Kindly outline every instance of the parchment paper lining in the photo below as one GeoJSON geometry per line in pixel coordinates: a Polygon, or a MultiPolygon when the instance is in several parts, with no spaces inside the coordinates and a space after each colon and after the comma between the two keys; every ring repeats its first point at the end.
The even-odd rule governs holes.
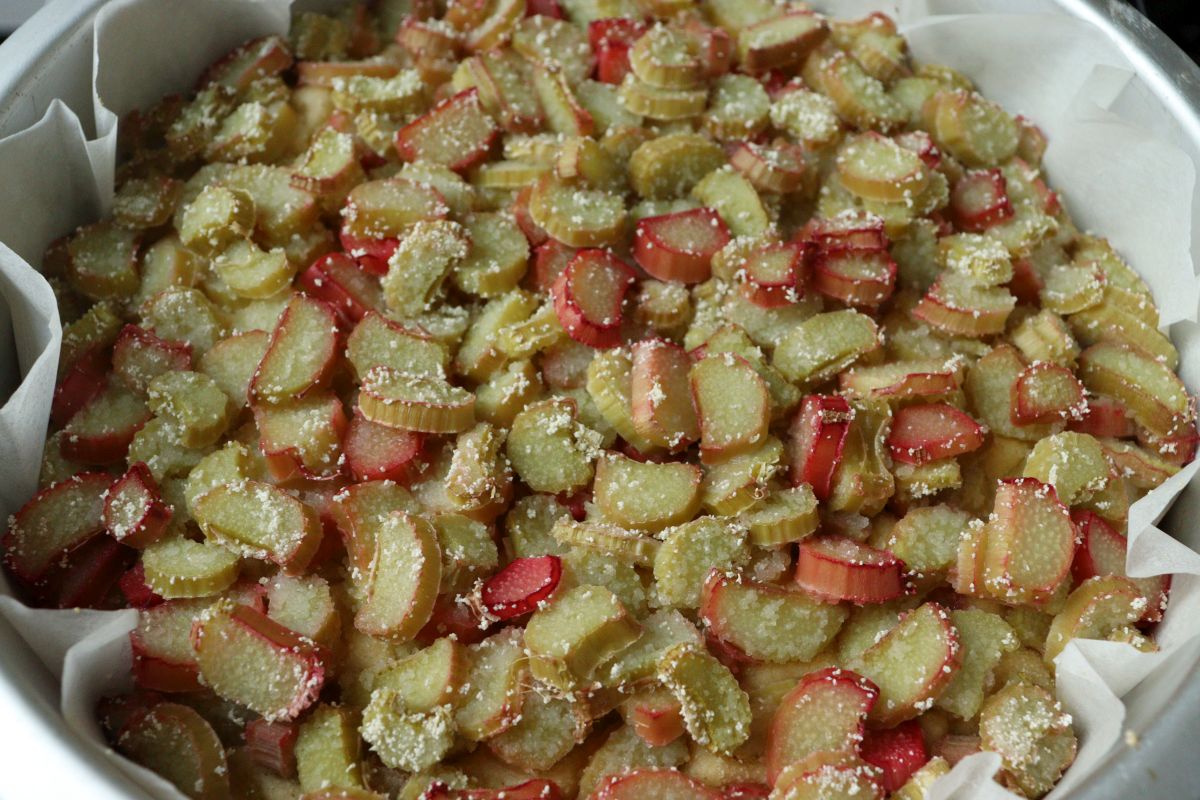
{"type": "MultiPolygon", "coordinates": [[[[1140,81],[1116,45],[1081,20],[1054,14],[980,14],[998,6],[985,0],[838,0],[839,17],[884,10],[899,20],[917,59],[951,64],[971,77],[986,96],[1036,121],[1050,137],[1045,167],[1081,228],[1106,235],[1150,285],[1165,324],[1195,324],[1200,290],[1192,269],[1198,254],[1192,224],[1197,188],[1193,160],[1167,140],[1175,122],[1140,81]]],[[[117,120],[129,111],[191,86],[202,68],[231,47],[254,36],[287,30],[289,0],[117,0],[101,11],[95,21],[94,100],[98,139],[87,141],[73,112],[57,102],[36,125],[0,143],[0,297],[0,324],[12,341],[0,336],[0,375],[23,377],[0,410],[0,513],[12,514],[35,488],[61,336],[53,295],[44,279],[31,267],[51,239],[101,215],[111,203],[117,120]]],[[[1194,463],[1130,508],[1127,567],[1132,576],[1175,573],[1170,605],[1156,637],[1162,649],[1151,655],[1109,642],[1072,642],[1057,661],[1059,697],[1074,716],[1082,744],[1075,763],[1050,797],[1061,797],[1096,768],[1123,733],[1125,710],[1120,698],[1200,635],[1200,556],[1192,530],[1173,538],[1155,527],[1175,498],[1192,484],[1200,465],[1194,463]]],[[[183,796],[162,779],[108,751],[92,715],[97,698],[130,686],[128,637],[137,613],[29,609],[10,596],[0,596],[0,608],[62,685],[61,707],[66,721],[88,747],[101,748],[154,797],[177,800],[183,796]]],[[[1016,797],[991,780],[1000,760],[985,752],[962,760],[931,792],[933,800],[1016,797]]],[[[1179,336],[1186,380],[1200,357],[1200,340],[1179,336]]],[[[1020,0],[1004,6],[1005,11],[1037,11],[1045,6],[1036,0],[1020,0]]]]}

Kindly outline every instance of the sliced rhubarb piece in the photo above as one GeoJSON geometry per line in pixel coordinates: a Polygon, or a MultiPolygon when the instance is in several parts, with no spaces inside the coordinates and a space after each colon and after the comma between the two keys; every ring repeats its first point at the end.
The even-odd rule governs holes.
{"type": "Polygon", "coordinates": [[[402,640],[410,639],[429,621],[438,592],[441,575],[440,549],[435,529],[424,519],[402,512],[393,512],[382,519],[373,532],[373,551],[369,568],[362,577],[366,600],[355,615],[355,627],[365,633],[402,640]]]}
{"type": "MultiPolygon", "coordinates": [[[[55,388],[51,409],[51,421],[58,426],[66,425],[74,415],[94,401],[106,389],[110,360],[107,348],[95,347],[88,350],[66,369],[55,388]]],[[[113,360],[116,360],[116,350],[114,346],[113,360]]]]}
{"type": "Polygon", "coordinates": [[[52,567],[38,591],[38,601],[60,608],[106,608],[111,606],[118,581],[132,561],[134,551],[108,537],[96,536],[77,547],[61,562],[52,567]]]}
{"type": "Polygon", "coordinates": [[[943,395],[960,388],[962,380],[962,369],[955,360],[930,360],[916,361],[897,361],[887,364],[858,367],[839,375],[840,388],[857,396],[893,400],[905,400],[913,398],[943,395]]]}
{"type": "Polygon", "coordinates": [[[593,20],[588,23],[588,37],[590,45],[597,57],[597,79],[605,83],[619,84],[629,70],[629,49],[642,35],[646,30],[646,24],[638,19],[613,17],[593,20]]]}
{"type": "Polygon", "coordinates": [[[805,153],[802,147],[790,143],[783,139],[778,139],[768,145],[745,141],[733,145],[729,158],[730,164],[750,181],[757,190],[765,192],[788,193],[800,190],[809,174],[805,153]]]}
{"type": "Polygon", "coordinates": [[[816,259],[813,269],[813,287],[822,294],[850,306],[873,308],[879,306],[891,296],[895,286],[898,265],[885,251],[834,250],[824,249],[816,259]]]}
{"type": "Polygon", "coordinates": [[[592,796],[597,800],[640,800],[647,797],[661,798],[663,800],[721,800],[722,796],[719,792],[675,770],[665,769],[636,769],[626,774],[608,777],[592,796]]]}
{"type": "Polygon", "coordinates": [[[202,690],[195,653],[191,646],[190,633],[195,618],[209,603],[204,600],[175,600],[162,603],[139,613],[137,626],[130,633],[133,678],[137,686],[147,690],[165,692],[194,692],[202,690]]]}
{"type": "Polygon", "coordinates": [[[902,616],[899,623],[854,661],[855,668],[879,687],[879,702],[871,711],[871,719],[884,727],[916,717],[940,695],[959,668],[961,653],[958,635],[950,621],[949,612],[935,603],[928,602],[902,616]]]}
{"type": "Polygon", "coordinates": [[[915,772],[925,765],[929,758],[921,726],[913,719],[891,729],[869,732],[862,742],[861,753],[863,760],[877,767],[882,771],[881,782],[885,791],[894,792],[906,783],[915,772]]]}
{"type": "Polygon", "coordinates": [[[316,511],[272,485],[253,481],[242,481],[216,487],[199,497],[194,504],[194,518],[208,536],[246,557],[271,560],[293,573],[302,573],[321,543],[322,528],[316,511]]]}
{"type": "Polygon", "coordinates": [[[886,202],[902,202],[921,193],[929,181],[929,172],[918,154],[901,146],[891,139],[872,131],[848,139],[839,150],[836,161],[837,173],[843,185],[853,193],[867,200],[886,202]]]}
{"type": "Polygon", "coordinates": [[[674,646],[659,658],[658,665],[659,680],[680,702],[686,731],[696,743],[719,754],[729,755],[748,739],[751,716],[749,700],[730,670],[713,656],[700,648],[684,644],[674,646]]]}
{"type": "Polygon", "coordinates": [[[737,37],[739,59],[746,71],[757,72],[801,64],[809,54],[829,37],[829,26],[823,17],[806,10],[802,10],[768,18],[742,29],[737,37]]]}
{"type": "Polygon", "coordinates": [[[700,433],[701,459],[707,463],[720,463],[760,445],[765,439],[770,418],[770,397],[763,379],[745,359],[731,353],[707,355],[693,365],[690,374],[691,392],[697,411],[700,433]]]}
{"type": "Polygon", "coordinates": [[[885,602],[900,596],[905,590],[904,573],[905,563],[888,551],[875,549],[838,535],[822,535],[807,538],[800,543],[794,579],[802,589],[828,602],[848,601],[860,605],[885,602]]]}
{"type": "Polygon", "coordinates": [[[1017,301],[1004,287],[987,287],[972,277],[959,273],[943,272],[912,312],[913,316],[946,333],[959,336],[980,337],[1003,332],[1006,322],[1017,301]]]}
{"type": "Polygon", "coordinates": [[[223,745],[210,724],[195,709],[174,703],[159,703],[130,719],[115,739],[117,749],[133,761],[163,777],[193,800],[219,800],[230,796],[229,772],[223,745]]]}
{"type": "Polygon", "coordinates": [[[1053,665],[1056,658],[1072,639],[1103,639],[1124,626],[1133,624],[1145,614],[1149,604],[1139,589],[1130,579],[1116,575],[1092,577],[1071,592],[1061,610],[1054,618],[1050,626],[1043,655],[1046,665],[1053,665]]]}
{"type": "Polygon", "coordinates": [[[609,252],[596,249],[578,251],[556,280],[552,289],[555,311],[562,326],[573,339],[591,347],[606,348],[620,344],[621,306],[626,292],[635,283],[636,277],[630,268],[609,252]]]}
{"type": "Polygon", "coordinates": [[[981,746],[1000,755],[1005,776],[1027,797],[1040,797],[1050,790],[1075,757],[1077,741],[1071,727],[1071,716],[1065,713],[1050,691],[1041,687],[1018,683],[1008,685],[989,698],[980,716],[979,726],[981,746]]]}
{"type": "Polygon", "coordinates": [[[465,171],[486,157],[500,129],[482,108],[478,90],[472,88],[455,95],[437,106],[430,112],[405,126],[396,134],[395,147],[404,161],[422,160],[445,165],[457,171],[465,171]]]}
{"type": "Polygon", "coordinates": [[[380,425],[356,414],[350,422],[343,445],[347,466],[357,481],[389,480],[406,485],[416,473],[424,445],[424,435],[380,425]]]}
{"type": "Polygon", "coordinates": [[[523,615],[533,611],[555,591],[561,578],[561,561],[557,556],[548,555],[537,557],[516,559],[483,584],[482,600],[489,613],[502,620],[523,615]]]}
{"type": "Polygon", "coordinates": [[[263,718],[248,721],[245,730],[245,745],[251,759],[260,766],[286,778],[295,776],[296,771],[295,747],[299,729],[295,724],[284,722],[270,722],[263,718]]]}
{"type": "Polygon", "coordinates": [[[1186,423],[1194,416],[1191,401],[1180,379],[1163,363],[1122,345],[1101,342],[1090,347],[1080,356],[1080,376],[1088,390],[1115,398],[1124,404],[1136,422],[1156,435],[1165,436],[1186,423]]]}
{"type": "Polygon", "coordinates": [[[298,294],[288,304],[271,335],[270,344],[252,379],[249,390],[253,398],[261,402],[276,403],[293,399],[320,385],[330,376],[337,359],[338,327],[334,310],[323,302],[298,294]]]}
{"type": "Polygon", "coordinates": [[[679,281],[685,283],[697,283],[705,280],[710,276],[712,256],[729,242],[730,236],[728,229],[721,217],[712,209],[699,208],[665,215],[645,218],[638,222],[634,236],[634,258],[640,266],[653,276],[664,281],[679,281]]]}
{"type": "MultiPolygon", "coordinates": [[[[185,343],[167,341],[144,329],[133,325],[126,325],[121,331],[113,348],[112,359],[113,372],[135,393],[144,396],[151,381],[159,375],[172,370],[190,370],[192,363],[191,347],[185,343]]],[[[70,376],[79,370],[83,362],[75,366],[59,387],[59,392],[64,391],[70,376]]],[[[56,392],[56,405],[60,395],[56,392]]]]}
{"type": "Polygon", "coordinates": [[[574,689],[581,681],[590,680],[598,666],[638,638],[640,627],[612,592],[602,587],[584,584],[557,593],[553,600],[535,612],[525,628],[525,645],[529,652],[531,672],[537,679],[566,690],[574,689]]]}
{"type": "Polygon", "coordinates": [[[1037,362],[1024,369],[1012,386],[1013,398],[1011,402],[1014,424],[1043,423],[1059,422],[1080,416],[1086,404],[1083,386],[1068,367],[1042,362],[1037,362]]]}
{"type": "Polygon", "coordinates": [[[632,351],[631,397],[632,424],[648,442],[669,449],[676,450],[700,439],[700,431],[690,389],[689,374],[691,363],[686,353],[679,346],[660,340],[649,340],[633,344],[632,351]]]}
{"type": "Polygon", "coordinates": [[[393,428],[421,433],[452,433],[467,430],[474,422],[474,395],[441,379],[410,375],[386,366],[379,366],[371,369],[362,379],[359,398],[359,412],[370,421],[393,428]]]}
{"type": "Polygon", "coordinates": [[[775,308],[793,304],[804,295],[805,286],[808,281],[806,255],[807,249],[804,245],[796,243],[766,245],[756,249],[747,255],[741,266],[742,290],[750,302],[762,308],[775,308]]]}
{"type": "Polygon", "coordinates": [[[206,69],[197,84],[200,89],[212,84],[219,84],[236,92],[245,91],[257,80],[282,73],[293,65],[292,53],[285,38],[278,35],[269,35],[253,39],[233,49],[218,59],[206,69]]]}
{"type": "Polygon", "coordinates": [[[1097,395],[1085,397],[1083,413],[1078,419],[1068,420],[1068,429],[1075,432],[1085,433],[1100,438],[1129,438],[1134,436],[1136,432],[1135,426],[1124,405],[1116,399],[1097,395]]]}
{"type": "Polygon", "coordinates": [[[163,602],[164,598],[154,592],[146,583],[144,567],[140,561],[122,575],[118,582],[118,586],[128,605],[133,608],[144,609],[153,607],[163,602]]]}
{"type": "Polygon", "coordinates": [[[987,431],[965,413],[947,403],[903,407],[896,412],[891,431],[888,438],[888,445],[894,459],[903,463],[919,465],[943,458],[953,457],[974,451],[983,445],[987,431]]]}
{"type": "Polygon", "coordinates": [[[618,454],[607,454],[598,459],[593,488],[596,505],[607,519],[618,525],[635,530],[656,531],[690,520],[699,509],[702,474],[699,466],[683,463],[665,463],[641,462],[618,454]],[[641,488],[637,496],[631,496],[628,490],[632,485],[641,488]]]}
{"type": "Polygon", "coordinates": [[[488,748],[508,764],[519,769],[544,773],[573,751],[577,744],[587,734],[589,721],[585,709],[573,699],[543,695],[540,691],[527,692],[521,704],[520,718],[507,730],[488,740],[488,748]]]}
{"type": "Polygon", "coordinates": [[[192,638],[201,675],[206,683],[221,696],[247,706],[271,721],[294,719],[316,700],[326,676],[326,669],[317,654],[314,644],[248,606],[234,604],[228,600],[220,602],[200,616],[193,627],[192,638]]]}
{"type": "Polygon", "coordinates": [[[718,569],[713,569],[708,574],[700,601],[700,614],[710,633],[748,659],[773,663],[810,660],[831,643],[846,617],[845,608],[815,600],[803,592],[791,591],[769,584],[731,577],[718,569]]]}
{"type": "MultiPolygon", "coordinates": [[[[1092,577],[1110,575],[1126,577],[1125,569],[1127,546],[1126,537],[1122,535],[1105,520],[1094,512],[1085,510],[1072,511],[1072,519],[1081,536],[1081,540],[1072,563],[1072,576],[1079,585],[1092,577]]],[[[1153,623],[1161,620],[1171,586],[1171,575],[1130,579],[1147,599],[1147,608],[1141,622],[1153,623]]]]}
{"type": "Polygon", "coordinates": [[[681,705],[676,697],[663,689],[656,688],[642,691],[630,697],[621,704],[621,713],[626,721],[647,744],[656,747],[666,746],[685,734],[681,705]]]}
{"type": "Polygon", "coordinates": [[[299,276],[298,283],[307,294],[326,303],[337,312],[341,320],[350,325],[358,323],[368,312],[382,308],[383,304],[382,292],[376,279],[358,267],[355,261],[343,253],[333,253],[321,257],[299,276]]]}
{"type": "Polygon", "coordinates": [[[103,517],[106,493],[113,481],[112,476],[105,473],[81,473],[41,490],[16,513],[4,537],[5,564],[18,578],[31,584],[37,582],[56,560],[104,530],[103,517]]]}
{"type": "Polygon", "coordinates": [[[1076,532],[1066,507],[1062,505],[1053,487],[1033,478],[1002,479],[996,490],[995,509],[985,529],[984,580],[988,592],[1003,601],[1017,603],[1044,603],[1068,576],[1075,551],[1076,532]]]}
{"type": "Polygon", "coordinates": [[[626,215],[623,199],[615,194],[595,189],[589,189],[560,182],[557,178],[546,177],[538,181],[531,192],[529,206],[532,220],[556,240],[573,247],[598,247],[616,243],[625,227],[626,215]]]}
{"type": "Polygon", "coordinates": [[[255,408],[255,421],[260,433],[259,444],[271,475],[278,482],[300,477],[318,479],[327,479],[340,474],[343,461],[342,440],[348,424],[340,399],[330,391],[308,395],[293,403],[255,408]]]}
{"type": "Polygon", "coordinates": [[[853,310],[840,310],[816,314],[781,332],[772,359],[773,365],[790,380],[803,386],[814,386],[836,375],[865,355],[880,348],[879,328],[871,317],[853,310]]]}
{"type": "Polygon", "coordinates": [[[63,430],[60,447],[63,456],[70,460],[86,464],[108,464],[124,459],[135,436],[151,417],[151,413],[142,400],[119,384],[111,382],[103,391],[71,418],[63,430]]]}
{"type": "Polygon", "coordinates": [[[879,696],[879,690],[867,679],[854,672],[834,667],[807,674],[780,702],[768,734],[766,758],[768,780],[774,784],[785,769],[815,753],[824,752],[855,752],[863,739],[867,714],[873,709],[879,696]]]}
{"type": "Polygon", "coordinates": [[[832,489],[834,476],[839,466],[853,415],[849,403],[844,397],[833,395],[809,395],[804,400],[792,423],[789,433],[789,458],[791,465],[791,481],[794,486],[804,483],[810,485],[818,500],[826,500],[832,489]]]}
{"type": "Polygon", "coordinates": [[[137,462],[109,488],[105,498],[104,515],[104,526],[113,538],[129,547],[142,548],[157,540],[165,533],[172,516],[172,508],[163,501],[157,483],[144,463],[137,462]]]}
{"type": "Polygon", "coordinates": [[[142,562],[146,583],[156,594],[169,599],[214,596],[229,588],[237,578],[239,567],[239,556],[225,548],[210,542],[195,541],[180,535],[171,535],[152,543],[143,551],[142,562]]]}
{"type": "Polygon", "coordinates": [[[951,192],[950,209],[955,222],[960,229],[975,232],[982,232],[1011,218],[1015,212],[1008,195],[1005,177],[999,169],[970,171],[956,182],[951,192]]]}

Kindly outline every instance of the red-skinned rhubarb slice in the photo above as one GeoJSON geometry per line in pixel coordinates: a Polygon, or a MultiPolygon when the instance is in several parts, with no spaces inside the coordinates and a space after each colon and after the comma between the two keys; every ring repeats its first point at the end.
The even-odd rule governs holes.
{"type": "Polygon", "coordinates": [[[1059,500],[1053,487],[1033,478],[1002,479],[997,487],[993,515],[985,528],[984,557],[984,582],[988,593],[1007,602],[1024,603],[1041,603],[1047,601],[1069,573],[1075,550],[1076,531],[1066,508],[1059,500]]]}
{"type": "Polygon", "coordinates": [[[748,254],[741,268],[744,279],[742,291],[750,302],[762,308],[775,308],[790,305],[803,297],[807,281],[806,246],[797,243],[767,245],[748,254]]]}
{"type": "Polygon", "coordinates": [[[649,340],[633,344],[632,351],[631,406],[633,425],[646,440],[658,446],[670,449],[678,449],[698,440],[700,436],[700,430],[692,400],[689,384],[690,359],[678,345],[660,340],[649,340]]]}
{"type": "Polygon", "coordinates": [[[908,781],[911,776],[930,759],[921,726],[913,719],[891,729],[868,731],[861,747],[861,755],[864,761],[877,767],[882,771],[881,782],[886,792],[895,792],[908,781]]]}
{"type": "Polygon", "coordinates": [[[251,397],[258,401],[276,403],[291,400],[320,385],[329,377],[337,360],[338,327],[335,313],[331,307],[321,301],[300,295],[291,300],[274,329],[267,351],[254,374],[250,387],[251,397]]]}
{"type": "MultiPolygon", "coordinates": [[[[1092,577],[1112,575],[1126,577],[1125,567],[1127,550],[1127,540],[1103,518],[1091,511],[1078,510],[1071,513],[1072,519],[1081,537],[1071,568],[1073,580],[1077,583],[1082,583],[1092,577]]],[[[1171,586],[1171,575],[1163,575],[1141,578],[1131,578],[1133,582],[1148,600],[1146,612],[1140,622],[1153,623],[1161,620],[1171,586]]]]}
{"type": "Polygon", "coordinates": [[[159,539],[165,533],[172,516],[172,508],[162,500],[157,483],[144,463],[137,462],[111,486],[105,497],[104,516],[104,526],[113,538],[129,547],[142,548],[159,539]]]}
{"type": "Polygon", "coordinates": [[[1017,425],[1060,422],[1080,416],[1086,406],[1083,386],[1068,367],[1044,362],[1036,362],[1023,370],[1014,383],[1011,390],[1012,422],[1017,425]]]}
{"type": "Polygon", "coordinates": [[[482,588],[481,599],[488,612],[499,619],[504,620],[520,616],[533,611],[551,596],[559,584],[562,574],[562,563],[558,556],[551,555],[515,559],[485,582],[482,588]]]}
{"type": "Polygon", "coordinates": [[[905,590],[905,563],[889,552],[864,545],[839,535],[822,535],[808,538],[800,542],[794,578],[797,585],[813,595],[829,602],[848,601],[859,605],[885,602],[900,596],[905,590]]]}
{"type": "Polygon", "coordinates": [[[357,263],[344,253],[332,253],[320,258],[299,276],[298,284],[309,295],[326,303],[333,308],[344,322],[351,326],[363,318],[369,311],[382,309],[383,303],[382,292],[378,280],[359,267],[357,263]]]}
{"type": "Polygon", "coordinates": [[[192,641],[200,671],[205,683],[221,696],[246,706],[272,721],[294,719],[316,700],[326,677],[326,669],[318,655],[316,645],[248,606],[222,601],[197,619],[192,631],[192,641]]]}
{"type": "Polygon", "coordinates": [[[778,138],[774,143],[767,145],[746,141],[733,146],[729,158],[730,164],[753,184],[756,189],[764,192],[789,193],[801,189],[807,173],[807,165],[803,148],[778,138]]]}
{"type": "Polygon", "coordinates": [[[853,415],[849,403],[844,397],[833,395],[808,395],[804,400],[792,423],[789,433],[788,452],[791,465],[791,481],[794,486],[803,483],[808,483],[819,500],[827,499],[831,491],[833,479],[839,465],[853,415]]]}
{"type": "Polygon", "coordinates": [[[486,157],[500,129],[482,107],[477,89],[472,88],[455,95],[398,131],[395,140],[396,150],[404,161],[422,160],[444,165],[458,171],[465,171],[486,157]]]}
{"type": "Polygon", "coordinates": [[[855,752],[864,736],[866,718],[879,696],[878,689],[868,680],[852,671],[833,667],[808,674],[781,700],[772,722],[768,736],[766,758],[768,780],[774,785],[785,768],[817,752],[855,752]]]}
{"type": "Polygon", "coordinates": [[[955,223],[960,229],[973,232],[982,232],[1011,218],[1015,212],[1008,196],[1005,177],[999,169],[970,171],[956,183],[951,191],[950,210],[955,223]]]}
{"type": "Polygon", "coordinates": [[[258,718],[247,723],[244,732],[246,750],[253,761],[262,767],[284,778],[294,777],[296,773],[296,762],[295,747],[300,728],[294,723],[280,722],[270,722],[263,718],[258,718]]]}
{"type": "Polygon", "coordinates": [[[897,270],[897,264],[886,251],[831,250],[826,249],[816,258],[813,270],[813,286],[821,294],[850,306],[872,308],[880,305],[892,295],[895,285],[897,270]]]}
{"type": "Polygon", "coordinates": [[[1081,418],[1069,420],[1067,427],[1070,431],[1089,434],[1098,438],[1132,438],[1136,433],[1136,427],[1123,404],[1116,400],[1102,396],[1090,396],[1085,398],[1085,406],[1081,418]]]}
{"type": "Polygon", "coordinates": [[[561,324],[570,337],[583,344],[600,349],[620,345],[621,304],[627,291],[637,280],[631,269],[608,251],[596,249],[586,249],[578,252],[556,280],[552,290],[555,311],[561,324]]]}
{"type": "Polygon", "coordinates": [[[926,404],[898,409],[887,441],[894,460],[904,463],[919,465],[940,459],[953,457],[974,451],[984,444],[986,430],[964,412],[948,404],[926,404]]]}
{"type": "Polygon", "coordinates": [[[697,283],[707,280],[711,273],[711,258],[730,241],[729,230],[719,215],[711,209],[700,208],[665,215],[645,218],[637,224],[634,239],[634,257],[638,264],[651,275],[661,280],[697,283]]]}
{"type": "Polygon", "coordinates": [[[357,481],[388,480],[406,485],[417,472],[424,446],[425,435],[377,424],[356,414],[351,421],[343,445],[347,466],[357,481]]]}
{"type": "Polygon", "coordinates": [[[106,348],[94,347],[87,351],[65,370],[56,386],[51,407],[51,421],[58,426],[63,426],[77,413],[103,392],[106,386],[106,377],[110,364],[109,354],[106,348]]]}
{"type": "Polygon", "coordinates": [[[30,583],[38,582],[54,561],[102,531],[105,496],[114,478],[106,473],[82,473],[42,489],[18,511],[3,538],[5,564],[18,578],[30,583]]]}

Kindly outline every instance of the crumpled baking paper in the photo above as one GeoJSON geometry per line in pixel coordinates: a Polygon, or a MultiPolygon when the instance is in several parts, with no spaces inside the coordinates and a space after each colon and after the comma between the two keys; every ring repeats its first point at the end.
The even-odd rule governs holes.
{"type": "MultiPolygon", "coordinates": [[[[1193,332],[1200,292],[1193,270],[1200,235],[1191,226],[1198,190],[1193,159],[1171,142],[1176,125],[1112,41],[1083,21],[1059,14],[1044,0],[832,0],[827,10],[846,18],[882,9],[898,20],[917,59],[949,64],[970,76],[986,96],[1036,121],[1050,137],[1045,169],[1081,228],[1106,235],[1151,286],[1165,326],[1175,323],[1184,379],[1194,391],[1200,386],[1200,338],[1193,332]]],[[[289,0],[115,0],[96,16],[93,66],[96,139],[89,140],[72,111],[58,102],[31,128],[0,142],[0,277],[0,421],[0,513],[14,512],[35,489],[61,335],[52,291],[33,268],[48,241],[100,216],[111,204],[117,122],[125,113],[192,85],[199,72],[217,56],[250,37],[287,30],[289,0]]],[[[1109,642],[1075,641],[1057,661],[1059,697],[1074,717],[1081,745],[1077,759],[1051,797],[1064,797],[1102,762],[1121,736],[1126,712],[1120,698],[1172,657],[1196,653],[1188,644],[1200,636],[1200,557],[1196,532],[1177,524],[1174,539],[1156,526],[1178,495],[1188,507],[1200,506],[1200,487],[1194,480],[1200,465],[1194,463],[1134,505],[1130,510],[1127,567],[1132,576],[1175,574],[1169,609],[1156,637],[1162,650],[1149,654],[1109,642]]],[[[0,596],[0,610],[62,684],[61,707],[65,721],[87,747],[102,749],[155,798],[183,798],[162,779],[109,751],[92,716],[97,698],[130,686],[128,637],[137,613],[28,609],[10,596],[0,596]]],[[[983,752],[963,760],[930,792],[932,800],[1015,798],[991,779],[1000,765],[996,755],[983,752]]],[[[334,5],[334,0],[312,0],[304,8],[334,5]]]]}

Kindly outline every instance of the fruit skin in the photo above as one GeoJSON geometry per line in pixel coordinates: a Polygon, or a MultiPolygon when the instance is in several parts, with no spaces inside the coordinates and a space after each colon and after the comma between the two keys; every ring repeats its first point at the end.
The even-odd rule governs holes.
{"type": "Polygon", "coordinates": [[[829,667],[806,674],[780,701],[768,734],[766,758],[768,780],[773,786],[785,768],[796,761],[818,751],[855,751],[863,738],[867,715],[878,701],[879,691],[871,681],[855,672],[837,667],[829,667]],[[835,720],[848,723],[847,730],[827,730],[813,724],[806,706],[833,697],[832,711],[847,718],[835,720]],[[802,751],[792,752],[795,734],[814,737],[812,741],[801,741],[802,751]]]}
{"type": "Polygon", "coordinates": [[[853,414],[846,398],[834,395],[810,395],[805,397],[789,429],[788,452],[791,465],[791,481],[793,486],[808,482],[819,501],[827,500],[832,490],[833,479],[841,460],[853,414]]]}
{"type": "Polygon", "coordinates": [[[976,450],[983,445],[986,433],[985,429],[964,412],[947,403],[905,407],[896,411],[888,442],[893,459],[899,462],[920,465],[939,459],[957,456],[976,450]]]}
{"type": "Polygon", "coordinates": [[[549,598],[558,587],[562,574],[562,562],[558,556],[547,555],[538,557],[515,559],[485,582],[482,589],[481,598],[488,612],[502,621],[534,611],[543,602],[549,598]]]}
{"type": "Polygon", "coordinates": [[[102,392],[106,385],[110,361],[109,354],[105,348],[92,347],[66,369],[55,389],[51,407],[51,422],[57,426],[63,426],[79,411],[86,406],[102,392]]]}
{"type": "Polygon", "coordinates": [[[904,577],[905,563],[887,551],[875,549],[840,536],[827,534],[806,538],[799,544],[794,580],[805,591],[829,602],[847,601],[860,605],[886,602],[902,595],[906,588],[904,577]]]}
{"type": "Polygon", "coordinates": [[[634,237],[634,259],[649,274],[661,280],[697,283],[707,280],[711,273],[712,256],[729,242],[730,234],[727,225],[716,212],[706,207],[685,211],[642,219],[637,224],[634,237]],[[677,228],[681,225],[706,225],[710,235],[709,241],[698,241],[694,236],[680,241],[672,240],[679,235],[677,228]]]}
{"type": "Polygon", "coordinates": [[[554,309],[561,324],[571,338],[590,347],[601,349],[611,348],[620,344],[621,304],[625,294],[636,281],[636,276],[632,269],[607,251],[596,249],[583,249],[576,254],[557,278],[552,288],[554,309]],[[602,281],[607,279],[616,285],[612,287],[608,308],[593,308],[583,295],[584,287],[575,285],[577,281],[602,281]]]}
{"type": "Polygon", "coordinates": [[[911,776],[930,759],[921,725],[915,720],[910,720],[890,729],[869,731],[864,739],[860,751],[863,760],[883,770],[881,781],[886,792],[894,792],[906,783],[911,776]]]}
{"type": "Polygon", "coordinates": [[[953,218],[960,229],[972,232],[981,232],[1011,218],[1014,212],[1007,190],[1007,182],[1000,169],[970,171],[955,184],[951,192],[950,209],[953,218]]]}
{"type": "Polygon", "coordinates": [[[159,539],[164,534],[173,514],[173,509],[162,500],[158,486],[145,463],[137,462],[109,488],[106,497],[104,517],[105,526],[114,537],[118,534],[114,529],[118,510],[113,506],[124,486],[130,486],[136,491],[140,491],[146,498],[141,514],[136,524],[123,533],[119,540],[127,546],[141,548],[159,539]]]}

